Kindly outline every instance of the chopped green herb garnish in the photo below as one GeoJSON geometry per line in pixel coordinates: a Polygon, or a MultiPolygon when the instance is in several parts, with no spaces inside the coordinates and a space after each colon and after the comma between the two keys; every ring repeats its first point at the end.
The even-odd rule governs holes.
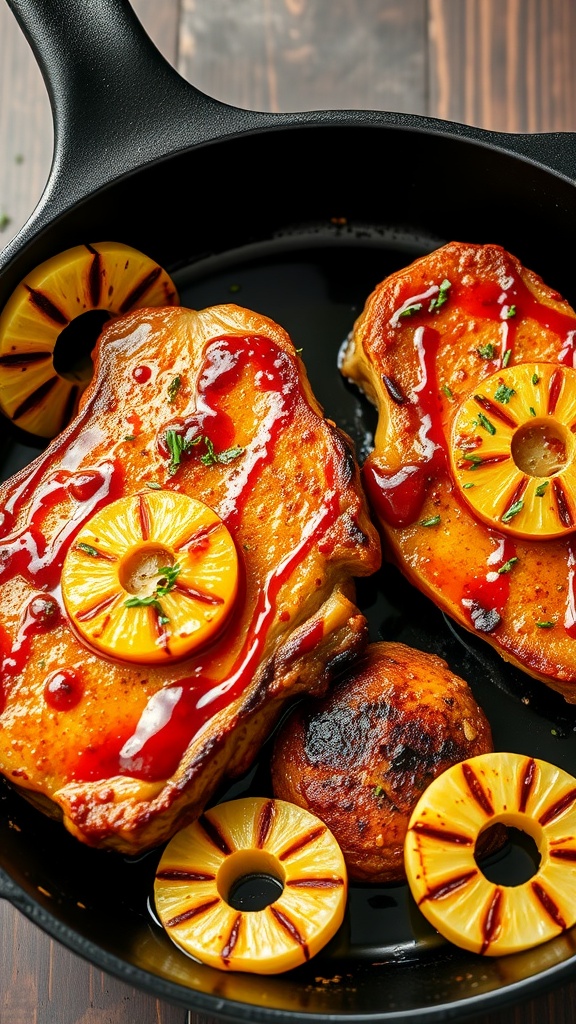
{"type": "Polygon", "coordinates": [[[482,464],[482,458],[477,455],[468,453],[463,455],[463,459],[470,462],[472,465],[469,467],[472,469],[482,464]]]}
{"type": "Polygon", "coordinates": [[[39,667],[41,670],[45,669],[46,664],[46,660],[43,658],[41,659],[40,659],[38,663],[39,667]]]}
{"type": "Polygon", "coordinates": [[[463,485],[463,489],[468,489],[474,487],[474,482],[468,482],[463,485]]]}
{"type": "Polygon", "coordinates": [[[181,570],[181,565],[177,563],[173,565],[163,567],[158,570],[160,578],[156,588],[156,594],[159,596],[164,596],[170,592],[174,587],[181,570]]]}
{"type": "Polygon", "coordinates": [[[4,231],[8,227],[11,222],[11,218],[3,211],[0,211],[0,231],[4,231]]]}
{"type": "Polygon", "coordinates": [[[205,465],[224,464],[228,464],[243,453],[244,448],[238,446],[234,446],[218,453],[214,451],[214,447],[211,440],[205,436],[201,439],[204,441],[207,450],[205,454],[201,456],[200,461],[205,465]]]}
{"type": "Polygon", "coordinates": [[[536,622],[537,627],[547,629],[549,629],[555,626],[555,621],[549,620],[541,620],[536,622]]]}
{"type": "Polygon", "coordinates": [[[136,440],[136,436],[134,435],[125,435],[123,438],[124,441],[129,442],[136,440]]]}
{"type": "Polygon", "coordinates": [[[454,397],[452,392],[448,385],[444,384],[441,389],[445,396],[451,401],[452,401],[454,397]]]}
{"type": "Polygon", "coordinates": [[[482,412],[478,412],[478,421],[479,425],[483,427],[489,434],[494,435],[496,434],[496,428],[482,412]]]}
{"type": "Polygon", "coordinates": [[[537,385],[540,380],[540,378],[535,372],[532,376],[532,377],[531,381],[533,385],[537,385]]]}
{"type": "Polygon", "coordinates": [[[374,788],[374,794],[377,798],[378,797],[382,796],[385,792],[384,788],[380,785],[376,785],[374,788]]]}
{"type": "Polygon", "coordinates": [[[178,375],[173,378],[168,388],[168,399],[169,403],[173,403],[180,388],[182,382],[181,377],[182,376],[178,375]]]}
{"type": "Polygon", "coordinates": [[[549,485],[549,481],[544,481],[536,487],[535,494],[539,497],[543,497],[549,485]]]}
{"type": "Polygon", "coordinates": [[[534,408],[535,407],[530,406],[529,409],[530,415],[534,417],[536,417],[536,412],[534,408]]]}
{"type": "Polygon", "coordinates": [[[76,546],[77,548],[92,557],[96,558],[100,557],[98,550],[92,546],[83,542],[79,542],[76,546]]]}
{"type": "Polygon", "coordinates": [[[398,319],[407,318],[419,312],[422,308],[422,303],[416,303],[407,307],[401,311],[398,315],[398,319]]]}
{"type": "Polygon", "coordinates": [[[483,358],[488,360],[493,359],[495,350],[494,346],[491,342],[477,348],[478,354],[483,358]]]}
{"type": "Polygon", "coordinates": [[[512,303],[507,309],[505,316],[506,319],[510,319],[514,317],[516,315],[517,309],[516,311],[516,306],[512,303]]]}
{"type": "Polygon", "coordinates": [[[499,385],[494,394],[494,399],[502,404],[508,404],[515,393],[515,390],[502,383],[499,385]]]}
{"type": "Polygon", "coordinates": [[[419,524],[424,527],[431,527],[439,524],[441,520],[440,515],[437,515],[421,520],[419,524]]]}
{"type": "Polygon", "coordinates": [[[429,307],[429,312],[435,312],[441,308],[444,305],[448,298],[448,293],[451,287],[451,283],[448,279],[444,279],[440,284],[438,293],[431,301],[429,307]]]}
{"type": "Polygon", "coordinates": [[[504,353],[502,361],[502,365],[503,367],[507,367],[510,361],[512,355],[512,351],[511,349],[507,349],[504,353]]]}
{"type": "Polygon", "coordinates": [[[151,489],[155,489],[157,490],[162,489],[162,485],[159,483],[155,481],[146,481],[146,486],[150,488],[151,489]]]}
{"type": "Polygon", "coordinates": [[[524,501],[520,498],[518,501],[514,502],[501,518],[503,522],[507,523],[519,513],[523,509],[524,505],[524,501]]]}
{"type": "Polygon", "coordinates": [[[498,570],[498,574],[506,574],[510,572],[513,567],[518,561],[518,557],[513,556],[504,563],[498,570]]]}
{"type": "Polygon", "coordinates": [[[155,593],[146,597],[140,597],[134,596],[124,601],[124,607],[152,607],[156,610],[158,617],[158,622],[163,625],[168,623],[169,619],[165,614],[165,613],[155,593]]]}
{"type": "Polygon", "coordinates": [[[183,436],[173,429],[167,429],[165,436],[166,444],[170,454],[170,461],[168,471],[170,475],[174,475],[177,471],[180,464],[182,454],[187,452],[193,444],[198,443],[198,441],[186,441],[183,436]]]}

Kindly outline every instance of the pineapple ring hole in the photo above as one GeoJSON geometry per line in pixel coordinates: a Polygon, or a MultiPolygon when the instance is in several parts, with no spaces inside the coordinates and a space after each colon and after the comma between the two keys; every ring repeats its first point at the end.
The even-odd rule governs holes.
{"type": "Polygon", "coordinates": [[[537,839],[526,830],[508,824],[505,844],[498,842],[500,824],[492,823],[479,833],[476,843],[474,857],[477,865],[489,882],[497,885],[514,887],[526,883],[538,873],[541,863],[541,856],[537,839]],[[481,849],[486,847],[491,848],[493,836],[496,840],[497,851],[490,854],[482,854],[481,849]]]}
{"type": "Polygon", "coordinates": [[[98,338],[106,322],[110,319],[111,315],[108,310],[93,309],[78,315],[62,330],[56,341],[52,356],[54,369],[59,376],[75,383],[87,384],[91,379],[93,374],[93,365],[91,354],[98,338]]]}
{"type": "Polygon", "coordinates": [[[173,566],[175,561],[173,554],[169,549],[157,543],[151,542],[145,542],[129,550],[120,561],[118,571],[119,582],[125,591],[139,598],[146,598],[152,596],[163,579],[162,569],[173,566]]]}
{"type": "Polygon", "coordinates": [[[552,477],[563,471],[572,460],[574,442],[570,431],[562,424],[555,420],[541,418],[521,425],[514,433],[511,444],[511,454],[517,468],[528,476],[537,477],[552,477]]]}
{"type": "Polygon", "coordinates": [[[286,873],[278,858],[264,850],[252,849],[245,849],[236,851],[223,862],[217,873],[216,884],[220,896],[232,908],[241,911],[259,911],[277,901],[284,889],[286,873]]]}

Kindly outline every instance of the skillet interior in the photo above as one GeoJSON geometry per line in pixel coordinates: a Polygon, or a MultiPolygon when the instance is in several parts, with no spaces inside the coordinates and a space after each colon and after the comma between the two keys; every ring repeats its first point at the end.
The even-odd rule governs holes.
{"type": "MultiPolygon", "coordinates": [[[[160,161],[101,190],[37,234],[3,272],[0,305],[27,270],[54,252],[83,241],[118,240],[138,247],[164,264],[177,280],[183,304],[196,308],[232,300],[272,317],[287,328],[306,362],[313,386],[327,413],[354,437],[361,458],[369,446],[375,413],[339,378],[337,353],[369,291],[385,274],[450,239],[501,243],[576,304],[576,289],[563,253],[571,249],[575,210],[574,187],[551,172],[483,143],[391,125],[361,124],[343,118],[229,139],[160,161]]],[[[55,824],[40,816],[5,784],[1,788],[0,864],[16,888],[5,887],[18,906],[56,937],[103,968],[172,1001],[225,1018],[269,1021],[321,1020],[352,1016],[356,1020],[425,1021],[473,1014],[534,993],[572,969],[576,940],[571,933],[529,952],[498,959],[476,957],[442,943],[415,910],[405,887],[353,886],[347,920],[330,946],[307,966],[275,978],[222,974],[194,963],[172,945],[156,923],[148,903],[159,850],[136,861],[82,847],[55,824]]],[[[496,746],[547,759],[576,774],[576,712],[549,690],[506,666],[491,649],[452,628],[433,606],[386,566],[377,578],[361,582],[359,596],[370,622],[372,638],[397,639],[440,654],[469,682],[491,722],[496,746]]],[[[269,792],[266,749],[255,769],[221,796],[269,792]]],[[[3,477],[36,454],[23,437],[4,437],[3,477]]]]}

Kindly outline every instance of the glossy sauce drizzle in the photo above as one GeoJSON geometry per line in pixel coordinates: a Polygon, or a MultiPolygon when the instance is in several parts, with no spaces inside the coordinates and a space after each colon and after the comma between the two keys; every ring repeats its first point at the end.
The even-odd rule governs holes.
{"type": "MultiPolygon", "coordinates": [[[[76,780],[94,780],[119,775],[127,775],[149,781],[170,777],[176,769],[191,740],[207,721],[242,695],[258,670],[269,630],[276,614],[276,602],[280,590],[300,563],[323,538],[340,514],[335,465],[330,460],[325,467],[325,491],[320,505],[307,521],[297,545],[269,575],[258,596],[242,647],[224,681],[216,682],[209,676],[210,662],[196,664],[194,673],[166,686],[150,697],[134,730],[111,734],[103,745],[83,752],[75,765],[72,776],[76,780]]],[[[268,412],[261,417],[255,437],[230,476],[227,494],[216,510],[232,532],[236,529],[249,495],[264,466],[272,462],[277,439],[303,401],[296,364],[290,356],[265,337],[218,337],[209,344],[199,382],[197,411],[177,428],[188,439],[201,434],[209,437],[217,451],[227,447],[234,441],[233,425],[228,415],[220,407],[219,396],[224,395],[236,384],[247,367],[251,366],[256,388],[268,394],[268,412]]],[[[296,644],[292,653],[297,658],[321,638],[321,625],[312,625],[296,644]]]]}
{"type": "Polygon", "coordinates": [[[487,564],[488,571],[465,582],[461,598],[461,603],[472,626],[480,632],[491,633],[500,625],[503,612],[509,597],[510,589],[510,577],[516,557],[516,549],[511,537],[488,530],[491,538],[496,547],[489,557],[487,564]]]}
{"type": "MultiPolygon", "coordinates": [[[[446,445],[442,425],[442,400],[435,365],[440,335],[430,324],[432,317],[427,299],[439,291],[435,287],[424,294],[406,298],[390,322],[392,328],[401,326],[399,315],[409,309],[417,310],[410,319],[414,326],[414,345],[419,364],[419,383],[402,404],[403,410],[409,408],[418,418],[415,430],[423,458],[406,464],[394,472],[387,472],[368,460],[363,468],[363,481],[372,505],[377,515],[392,527],[402,528],[416,521],[420,512],[430,480],[446,469],[446,445]]],[[[524,318],[533,319],[541,326],[555,333],[559,339],[558,361],[573,366],[576,360],[576,318],[540,303],[520,279],[511,274],[501,282],[493,281],[476,282],[471,285],[452,285],[447,301],[470,318],[500,322],[500,348],[493,360],[502,367],[513,357],[518,323],[524,318]]]]}

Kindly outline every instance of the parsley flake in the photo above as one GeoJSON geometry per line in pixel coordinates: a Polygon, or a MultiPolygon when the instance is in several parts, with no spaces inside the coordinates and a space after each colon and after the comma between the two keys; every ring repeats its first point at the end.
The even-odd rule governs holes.
{"type": "Polygon", "coordinates": [[[478,412],[478,421],[479,425],[483,427],[490,435],[496,435],[496,428],[486,416],[482,412],[478,412]]]}
{"type": "Polygon", "coordinates": [[[205,436],[202,437],[207,449],[206,453],[199,458],[202,464],[209,466],[217,464],[228,464],[238,457],[243,453],[244,448],[238,446],[234,446],[218,453],[214,449],[213,444],[209,438],[205,436]]]}
{"type": "Polygon", "coordinates": [[[441,389],[445,396],[451,401],[453,401],[454,397],[453,393],[449,387],[448,385],[444,384],[441,389]]]}
{"type": "Polygon", "coordinates": [[[549,620],[541,620],[536,622],[536,626],[539,628],[548,629],[552,628],[556,625],[555,621],[549,620]]]}
{"type": "Polygon", "coordinates": [[[507,349],[504,353],[502,361],[502,365],[503,367],[507,367],[510,361],[512,355],[512,351],[511,349],[507,349]]]}
{"type": "Polygon", "coordinates": [[[513,518],[520,512],[521,512],[524,506],[524,502],[523,499],[519,499],[518,501],[514,502],[502,516],[502,522],[508,523],[513,518]]]}
{"type": "Polygon", "coordinates": [[[532,417],[536,417],[536,412],[534,408],[535,407],[530,406],[529,409],[530,414],[532,417]]]}
{"type": "Polygon", "coordinates": [[[419,312],[422,308],[422,303],[417,303],[410,305],[397,314],[399,319],[407,318],[419,312]]]}
{"type": "Polygon", "coordinates": [[[493,359],[495,350],[493,343],[488,343],[479,347],[477,350],[478,356],[479,354],[481,358],[489,360],[493,359]]]}
{"type": "Polygon", "coordinates": [[[506,574],[510,572],[513,567],[518,561],[518,557],[514,556],[509,559],[497,570],[499,574],[506,574]]]}
{"type": "Polygon", "coordinates": [[[463,485],[463,489],[468,489],[474,487],[474,482],[468,482],[463,485]]]}
{"type": "Polygon", "coordinates": [[[162,485],[156,481],[146,481],[146,486],[152,489],[158,490],[162,489],[162,485]]]}
{"type": "Polygon", "coordinates": [[[537,375],[539,374],[533,373],[531,381],[533,385],[537,385],[539,383],[540,379],[541,378],[537,375]]]}
{"type": "Polygon", "coordinates": [[[536,487],[535,494],[539,497],[543,497],[549,485],[549,480],[543,482],[536,487]]]}
{"type": "Polygon", "coordinates": [[[495,400],[502,404],[508,404],[512,398],[516,393],[514,389],[509,387],[503,383],[501,383],[496,390],[494,394],[495,400]]]}
{"type": "Polygon", "coordinates": [[[182,376],[178,375],[173,378],[168,388],[168,400],[170,404],[174,402],[182,383],[181,377],[182,376]]]}
{"type": "Polygon", "coordinates": [[[444,279],[440,284],[438,293],[431,301],[429,307],[429,312],[436,312],[445,304],[448,299],[448,293],[451,287],[451,283],[448,279],[444,279]]]}
{"type": "Polygon", "coordinates": [[[505,319],[509,319],[513,318],[516,314],[517,310],[515,305],[513,304],[509,306],[508,305],[505,315],[505,319]]]}
{"type": "Polygon", "coordinates": [[[96,558],[100,557],[100,554],[96,548],[88,544],[83,542],[79,542],[76,546],[76,548],[82,551],[90,556],[96,558]]]}
{"type": "Polygon", "coordinates": [[[436,515],[431,517],[424,519],[420,521],[419,525],[425,527],[431,527],[439,524],[441,520],[440,515],[436,515]]]}

